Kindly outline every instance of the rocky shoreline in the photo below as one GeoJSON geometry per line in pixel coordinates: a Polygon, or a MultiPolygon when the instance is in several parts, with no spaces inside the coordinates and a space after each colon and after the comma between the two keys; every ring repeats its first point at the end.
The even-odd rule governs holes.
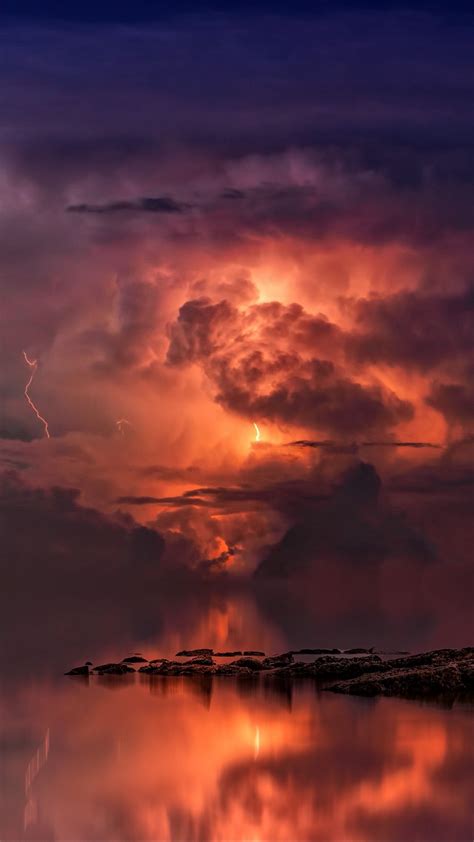
{"type": "Polygon", "coordinates": [[[342,651],[337,649],[308,649],[294,650],[269,657],[259,650],[215,652],[211,649],[181,650],[175,657],[188,658],[180,661],[163,658],[146,659],[140,654],[125,657],[122,661],[93,665],[90,661],[65,673],[70,676],[122,676],[138,672],[142,677],[165,676],[225,676],[244,677],[261,675],[287,680],[310,678],[320,685],[322,690],[338,693],[365,696],[380,696],[429,697],[446,694],[453,695],[474,693],[474,647],[467,647],[462,649],[444,649],[412,655],[404,653],[394,658],[385,653],[378,653],[373,649],[360,648],[342,651]],[[296,659],[298,655],[317,655],[309,662],[296,659]],[[214,658],[233,658],[226,663],[217,663],[214,658]]]}

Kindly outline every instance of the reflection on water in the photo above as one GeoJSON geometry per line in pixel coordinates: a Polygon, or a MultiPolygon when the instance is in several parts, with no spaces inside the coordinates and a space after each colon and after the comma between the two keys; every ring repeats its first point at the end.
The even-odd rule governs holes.
{"type": "Polygon", "coordinates": [[[60,684],[32,684],[18,688],[1,700],[0,840],[181,840],[187,842],[202,840],[314,840],[342,842],[353,840],[427,840],[470,840],[469,789],[473,721],[469,709],[461,706],[451,709],[386,699],[366,701],[317,692],[312,683],[288,684],[267,681],[177,677],[133,678],[129,681],[94,678],[89,682],[65,678],[60,684]]]}

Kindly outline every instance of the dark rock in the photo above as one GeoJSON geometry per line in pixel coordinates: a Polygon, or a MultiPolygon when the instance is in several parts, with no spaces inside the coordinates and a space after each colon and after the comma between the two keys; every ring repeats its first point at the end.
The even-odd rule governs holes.
{"type": "Polygon", "coordinates": [[[216,668],[211,658],[197,658],[187,662],[169,661],[164,660],[160,663],[149,664],[139,669],[140,673],[151,675],[182,676],[190,675],[213,674],[216,668]]]}
{"type": "Polygon", "coordinates": [[[245,650],[243,653],[244,656],[256,656],[263,657],[265,656],[265,652],[260,651],[256,650],[255,651],[251,650],[245,650]]]}
{"type": "Polygon", "coordinates": [[[474,648],[466,648],[461,650],[443,649],[383,662],[377,670],[324,688],[335,692],[368,696],[385,695],[389,696],[424,697],[474,692],[474,648]]]}
{"type": "Polygon", "coordinates": [[[373,646],[371,649],[366,648],[356,648],[358,647],[344,650],[344,654],[372,654],[374,650],[373,646]]]}
{"type": "Polygon", "coordinates": [[[290,652],[270,657],[265,657],[261,663],[264,669],[274,669],[288,666],[294,661],[293,654],[290,652]]]}
{"type": "Polygon", "coordinates": [[[467,647],[459,650],[453,649],[447,649],[435,650],[425,653],[416,654],[389,660],[385,662],[387,668],[397,668],[432,665],[440,662],[461,659],[468,657],[472,657],[474,653],[474,648],[467,647]]]}
{"type": "Polygon", "coordinates": [[[64,674],[66,675],[71,675],[88,676],[89,674],[89,666],[90,665],[86,664],[85,665],[73,668],[69,671],[64,674]]]}
{"type": "Polygon", "coordinates": [[[465,664],[450,662],[434,666],[430,666],[407,669],[399,669],[365,675],[324,688],[334,692],[366,696],[375,696],[380,695],[391,696],[424,697],[465,692],[474,693],[474,662],[471,661],[465,664]]]}
{"type": "Polygon", "coordinates": [[[212,657],[204,656],[194,658],[190,661],[182,665],[185,666],[198,665],[203,666],[213,666],[214,664],[212,657]]]}
{"type": "Polygon", "coordinates": [[[406,656],[410,655],[410,651],[400,650],[381,650],[375,649],[374,652],[375,654],[389,656],[406,656]]]}
{"type": "Polygon", "coordinates": [[[94,673],[102,675],[108,674],[109,675],[122,675],[128,673],[132,673],[136,671],[133,668],[124,663],[109,663],[101,665],[94,667],[94,673]]]}
{"type": "MultiPolygon", "coordinates": [[[[458,650],[445,649],[384,660],[377,655],[352,651],[358,658],[339,657],[335,654],[319,654],[325,650],[300,650],[300,654],[318,654],[311,663],[294,662],[293,651],[260,659],[249,656],[243,656],[229,663],[217,666],[210,655],[210,650],[192,650],[206,653],[192,658],[188,661],[171,661],[164,658],[154,659],[140,667],[139,672],[146,675],[177,676],[208,675],[248,677],[260,672],[284,678],[310,677],[327,685],[323,688],[337,692],[369,696],[382,695],[395,695],[426,698],[441,694],[452,699],[460,694],[474,693],[474,648],[466,648],[458,650]]],[[[120,663],[108,663],[95,666],[93,674],[121,676],[136,671],[126,663],[132,659],[125,659],[120,663]]],[[[90,662],[82,666],[74,668],[65,675],[89,676],[90,662]]]]}
{"type": "Polygon", "coordinates": [[[214,657],[232,657],[241,656],[243,653],[239,650],[240,651],[219,652],[214,653],[214,657]]]}
{"type": "Polygon", "coordinates": [[[259,671],[263,669],[262,662],[254,658],[250,657],[242,657],[232,662],[229,666],[234,667],[240,669],[244,668],[248,669],[252,671],[259,671]]]}
{"type": "Polygon", "coordinates": [[[215,674],[218,676],[236,676],[240,677],[245,676],[255,676],[256,670],[253,668],[238,666],[234,664],[226,664],[217,667],[215,674]]]}
{"type": "Polygon", "coordinates": [[[320,648],[313,648],[315,649],[308,648],[297,650],[292,651],[293,655],[303,654],[304,655],[315,655],[338,654],[342,654],[341,650],[336,648],[332,649],[320,648]]]}
{"type": "Polygon", "coordinates": [[[183,657],[204,656],[213,656],[213,650],[209,648],[200,648],[202,649],[187,650],[183,650],[176,653],[176,657],[183,657]]]}
{"type": "Polygon", "coordinates": [[[85,665],[90,666],[92,666],[93,665],[91,661],[87,661],[86,660],[85,665]]]}
{"type": "Polygon", "coordinates": [[[371,671],[379,670],[383,662],[379,656],[372,655],[355,659],[340,658],[333,656],[321,656],[311,663],[298,662],[291,664],[283,669],[292,676],[311,676],[321,681],[325,681],[337,678],[346,679],[358,676],[371,671]]]}
{"type": "Polygon", "coordinates": [[[136,655],[132,656],[130,656],[123,659],[122,658],[122,663],[127,664],[127,663],[131,664],[136,663],[145,663],[148,661],[144,657],[136,655]]]}

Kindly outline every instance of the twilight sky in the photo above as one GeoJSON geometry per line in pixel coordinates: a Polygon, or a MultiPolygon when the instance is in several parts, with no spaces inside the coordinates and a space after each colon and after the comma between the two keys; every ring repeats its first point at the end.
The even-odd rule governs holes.
{"type": "MultiPolygon", "coordinates": [[[[79,614],[91,591],[113,616],[132,585],[136,605],[157,586],[184,612],[185,592],[199,593],[203,605],[216,590],[256,592],[262,612],[292,641],[306,643],[315,630],[334,645],[338,630],[405,642],[468,643],[472,520],[474,375],[473,16],[461,3],[291,3],[200,4],[90,3],[5,3],[2,18],[0,57],[0,267],[2,344],[0,446],[5,572],[17,605],[37,589],[57,607],[76,583],[79,614]],[[50,439],[23,393],[32,374],[29,396],[49,425],[50,439]]],[[[38,607],[32,599],[27,622],[34,624],[38,607]]],[[[147,622],[138,608],[132,623],[147,622]]],[[[91,620],[96,637],[105,630],[91,620]]]]}

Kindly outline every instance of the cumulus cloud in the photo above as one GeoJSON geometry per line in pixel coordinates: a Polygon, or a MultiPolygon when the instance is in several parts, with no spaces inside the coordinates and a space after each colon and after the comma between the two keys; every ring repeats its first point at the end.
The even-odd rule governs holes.
{"type": "Polygon", "coordinates": [[[261,418],[287,425],[293,424],[340,434],[357,434],[365,430],[384,430],[413,417],[412,405],[378,383],[364,384],[353,379],[343,368],[326,357],[340,357],[342,331],[322,315],[310,315],[298,304],[285,306],[277,302],[253,305],[245,311],[240,311],[226,300],[215,303],[208,299],[196,299],[185,303],[180,310],[178,318],[170,328],[170,343],[167,356],[169,365],[199,362],[214,385],[216,401],[225,407],[250,419],[261,418]]]}

